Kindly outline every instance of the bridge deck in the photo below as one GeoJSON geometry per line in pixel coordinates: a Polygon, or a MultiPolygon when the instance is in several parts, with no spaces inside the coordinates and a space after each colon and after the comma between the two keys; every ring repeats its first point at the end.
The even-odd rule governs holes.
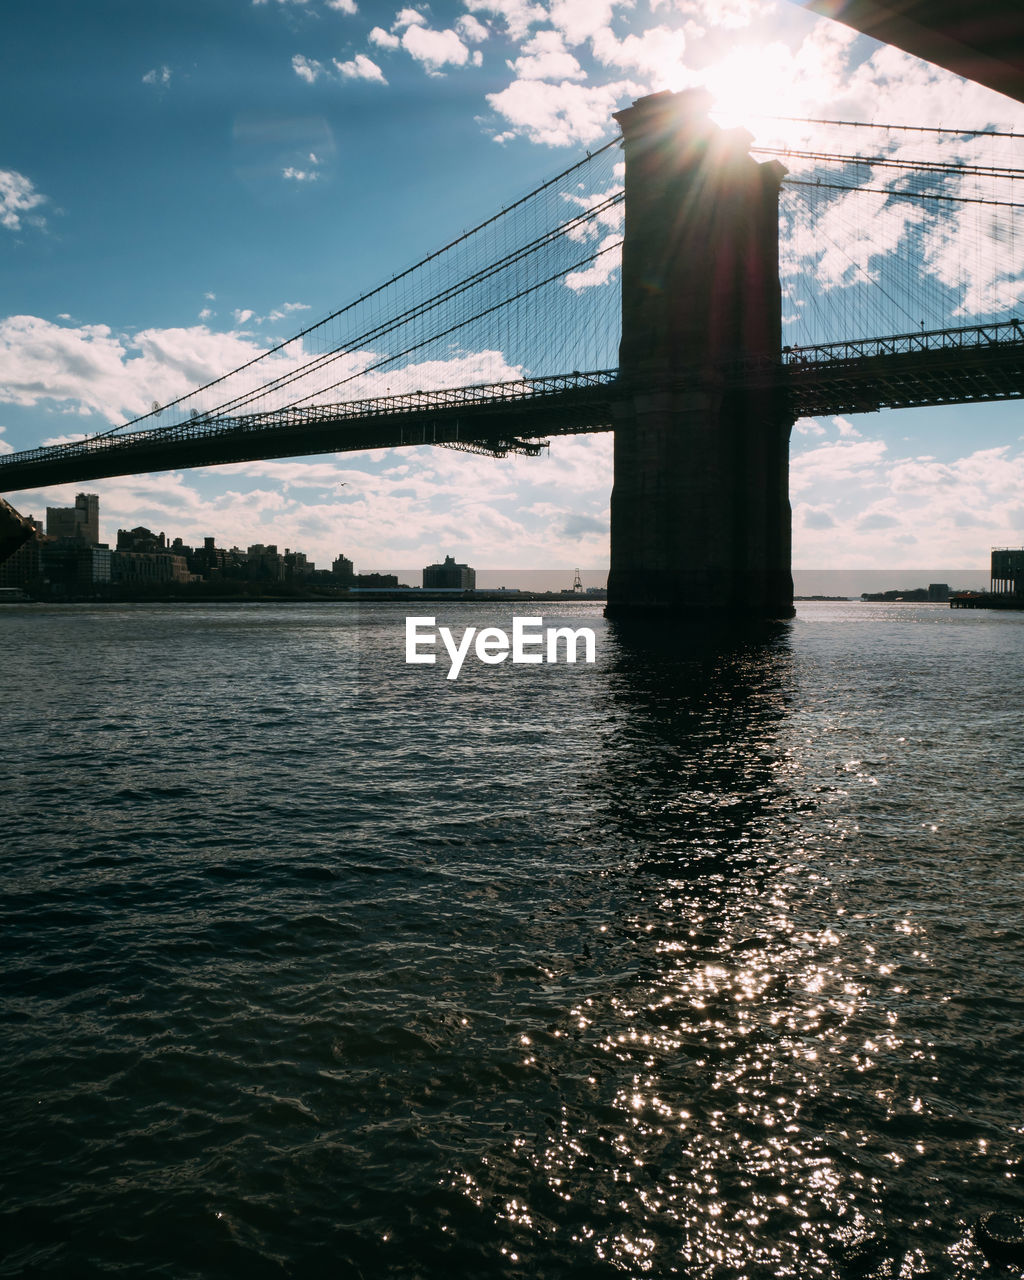
{"type": "MultiPolygon", "coordinates": [[[[308,406],[232,417],[198,418],[143,432],[113,432],[81,441],[0,456],[0,493],[113,476],[263,459],[425,444],[481,449],[501,457],[510,451],[536,453],[540,437],[613,429],[617,403],[637,389],[621,385],[615,369],[325,405],[308,406]]],[[[781,363],[738,362],[712,370],[689,370],[673,379],[674,388],[713,383],[735,391],[768,381],[786,394],[795,417],[1024,398],[1024,333],[1016,320],[1002,324],[784,350],[781,363]]]]}
{"type": "Polygon", "coordinates": [[[871,412],[887,408],[910,408],[1024,398],[1024,331],[1017,319],[995,324],[915,333],[792,349],[783,352],[792,404],[800,416],[871,412]]]}

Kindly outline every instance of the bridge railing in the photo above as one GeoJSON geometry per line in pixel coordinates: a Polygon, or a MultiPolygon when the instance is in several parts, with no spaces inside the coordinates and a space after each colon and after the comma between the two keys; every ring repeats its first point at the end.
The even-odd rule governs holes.
{"type": "Polygon", "coordinates": [[[882,337],[796,347],[784,347],[782,353],[783,364],[803,366],[889,355],[900,355],[948,350],[960,350],[996,345],[1002,346],[1019,342],[1024,344],[1024,329],[1020,320],[1012,319],[1007,321],[957,328],[922,331],[882,337]]]}
{"type": "Polygon", "coordinates": [[[0,475],[5,465],[79,457],[144,443],[170,443],[248,432],[260,432],[275,428],[306,427],[320,423],[399,416],[446,409],[541,399],[587,388],[602,388],[616,382],[617,370],[598,370],[433,390],[428,390],[328,404],[298,406],[234,417],[196,417],[140,432],[109,432],[84,439],[0,456],[0,475]]]}

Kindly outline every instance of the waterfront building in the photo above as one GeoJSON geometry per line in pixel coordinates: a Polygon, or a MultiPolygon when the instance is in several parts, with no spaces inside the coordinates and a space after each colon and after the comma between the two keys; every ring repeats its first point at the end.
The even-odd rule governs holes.
{"type": "Polygon", "coordinates": [[[101,584],[109,584],[112,579],[112,561],[113,553],[107,545],[78,547],[76,566],[76,587],[85,588],[101,584]]]}
{"type": "Polygon", "coordinates": [[[338,579],[341,585],[352,585],[355,576],[353,562],[342,554],[339,554],[332,564],[332,572],[334,577],[338,579]]]}
{"type": "Polygon", "coordinates": [[[183,556],[175,555],[167,551],[135,551],[119,549],[111,554],[111,564],[112,580],[127,585],[147,585],[191,582],[193,577],[183,556]]]}
{"type": "Polygon", "coordinates": [[[89,593],[93,587],[111,582],[112,551],[106,546],[87,546],[70,537],[42,539],[40,548],[40,570],[38,580],[45,590],[59,595],[68,594],[89,593]]]}
{"type": "Polygon", "coordinates": [[[162,531],[159,536],[144,526],[138,526],[130,530],[119,529],[117,533],[116,550],[120,552],[155,553],[161,553],[167,550],[166,536],[162,531]]]}
{"type": "Polygon", "coordinates": [[[220,576],[225,566],[226,551],[216,548],[214,537],[204,537],[203,546],[194,549],[188,558],[188,564],[191,572],[204,578],[220,576]]]}
{"type": "Polygon", "coordinates": [[[76,496],[74,507],[67,508],[46,508],[46,537],[61,539],[69,539],[88,545],[99,544],[98,510],[99,502],[98,495],[81,493],[76,496]]]}
{"type": "Polygon", "coordinates": [[[991,593],[998,594],[1024,596],[1024,548],[993,548],[991,554],[991,593]]]}
{"type": "Polygon", "coordinates": [[[284,555],[285,576],[290,580],[304,580],[310,578],[315,571],[315,563],[309,561],[305,553],[286,548],[284,555]]]}
{"type": "Polygon", "coordinates": [[[443,563],[426,566],[423,570],[423,588],[428,589],[449,589],[474,590],[476,585],[475,569],[465,564],[457,564],[452,556],[446,556],[443,563]]]}
{"type": "Polygon", "coordinates": [[[247,551],[247,576],[250,580],[269,581],[283,581],[285,577],[285,563],[284,556],[278,552],[277,544],[251,544],[247,551]]]}

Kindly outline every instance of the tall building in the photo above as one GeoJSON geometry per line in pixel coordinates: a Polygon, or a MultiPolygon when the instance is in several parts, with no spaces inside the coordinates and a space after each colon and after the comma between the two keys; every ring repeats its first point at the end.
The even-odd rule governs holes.
{"type": "Polygon", "coordinates": [[[354,579],[354,566],[353,562],[341,553],[332,563],[332,574],[343,583],[351,585],[354,579]]]}
{"type": "Polygon", "coordinates": [[[252,544],[247,549],[247,577],[251,580],[283,581],[285,576],[285,567],[284,556],[278,552],[277,544],[252,544]]]}
{"type": "Polygon", "coordinates": [[[423,588],[475,590],[475,569],[465,564],[457,564],[452,556],[446,556],[443,564],[434,564],[423,568],[423,588]]]}
{"type": "Polygon", "coordinates": [[[284,567],[286,579],[301,580],[310,578],[315,572],[315,563],[309,561],[305,553],[286,548],[284,555],[284,567]]]}
{"type": "Polygon", "coordinates": [[[92,546],[99,543],[99,533],[98,516],[99,500],[98,495],[81,493],[76,496],[74,508],[46,508],[46,533],[48,537],[70,539],[92,546]]]}

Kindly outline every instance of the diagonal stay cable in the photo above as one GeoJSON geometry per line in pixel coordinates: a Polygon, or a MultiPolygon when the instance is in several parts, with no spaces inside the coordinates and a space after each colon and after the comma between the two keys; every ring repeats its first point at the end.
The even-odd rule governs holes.
{"type": "Polygon", "coordinates": [[[618,240],[571,264],[563,267],[552,275],[485,309],[453,325],[377,362],[329,386],[299,398],[286,407],[291,408],[305,403],[315,396],[322,395],[389,364],[480,319],[497,311],[576,270],[593,262],[604,254],[621,247],[623,240],[618,240]]]}
{"type": "Polygon", "coordinates": [[[912,171],[919,171],[999,178],[1013,180],[1024,179],[1024,169],[989,166],[978,166],[914,160],[901,160],[894,157],[872,157],[804,151],[792,148],[755,146],[750,149],[759,153],[813,160],[824,163],[886,167],[912,171]]]}
{"type": "Polygon", "coordinates": [[[808,118],[758,113],[754,118],[776,120],[793,123],[806,123],[824,125],[853,127],[878,130],[917,132],[940,134],[949,134],[962,137],[1002,137],[1020,140],[1022,136],[1020,132],[993,130],[927,126],[815,118],[808,118]]]}
{"type": "Polygon", "coordinates": [[[251,391],[228,400],[202,416],[206,418],[228,414],[250,402],[303,379],[350,353],[352,349],[395,331],[513,266],[552,244],[575,228],[585,224],[624,200],[624,193],[618,192],[603,202],[550,230],[529,243],[432,296],[415,304],[402,313],[347,339],[345,344],[314,358],[296,370],[291,370],[251,391]]]}
{"type": "MultiPolygon", "coordinates": [[[[822,236],[862,275],[867,283],[880,291],[883,296],[913,324],[913,317],[888,291],[879,280],[875,279],[830,236],[821,227],[819,222],[815,229],[815,234],[822,236]]],[[[806,199],[801,192],[794,192],[795,196],[803,201],[809,210],[813,213],[811,202],[806,199]]]]}
{"type": "MultiPolygon", "coordinates": [[[[603,153],[619,143],[620,138],[616,136],[514,202],[376,287],[318,321],[310,325],[230,371],[215,378],[160,406],[160,411],[174,407],[244,371],[362,304],[499,220],[586,165],[603,153]]],[[[115,433],[153,416],[152,410],[93,437],[98,439],[115,433]]]]}
{"type": "Polygon", "coordinates": [[[861,192],[921,200],[932,200],[1017,209],[1024,209],[1024,202],[1001,201],[978,197],[957,196],[934,193],[906,191],[893,189],[856,186],[808,180],[792,179],[785,177],[782,182],[786,187],[799,186],[849,192],[861,192]]]}

